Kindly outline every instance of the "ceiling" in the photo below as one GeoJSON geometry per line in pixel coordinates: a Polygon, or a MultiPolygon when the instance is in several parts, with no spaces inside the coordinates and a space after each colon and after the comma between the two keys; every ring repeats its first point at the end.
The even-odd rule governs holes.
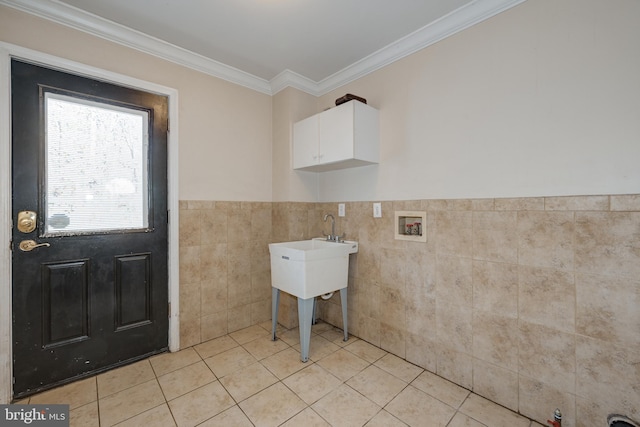
{"type": "Polygon", "coordinates": [[[333,89],[483,20],[525,0],[121,0],[0,0],[0,4],[16,8],[141,50],[261,91],[272,94],[287,86],[293,86],[316,95],[333,89]]]}

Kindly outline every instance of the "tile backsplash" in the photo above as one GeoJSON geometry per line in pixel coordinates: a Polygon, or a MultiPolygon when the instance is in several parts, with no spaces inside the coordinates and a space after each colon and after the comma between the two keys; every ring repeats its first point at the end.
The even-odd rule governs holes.
{"type": "MultiPolygon", "coordinates": [[[[361,338],[513,410],[545,423],[557,406],[562,409],[565,427],[605,425],[608,413],[622,413],[640,419],[640,195],[397,201],[382,202],[383,218],[372,218],[372,202],[346,202],[347,217],[337,217],[337,203],[181,201],[180,219],[181,347],[186,347],[271,318],[269,255],[267,243],[316,237],[331,230],[322,215],[332,213],[336,218],[336,231],[360,243],[358,254],[351,255],[349,278],[349,331],[361,338]],[[394,239],[394,211],[426,211],[426,243],[394,239]]],[[[343,326],[338,293],[331,300],[319,302],[319,317],[337,326],[343,326]]],[[[279,322],[288,327],[297,326],[296,300],[285,297],[281,299],[279,322]]]]}
{"type": "Polygon", "coordinates": [[[272,203],[255,202],[185,201],[180,201],[180,341],[183,348],[271,319],[270,264],[268,246],[272,238],[272,203]]]}

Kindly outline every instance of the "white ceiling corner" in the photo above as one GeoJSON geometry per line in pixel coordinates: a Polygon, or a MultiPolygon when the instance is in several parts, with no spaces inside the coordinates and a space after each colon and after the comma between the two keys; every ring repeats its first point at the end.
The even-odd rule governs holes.
{"type": "Polygon", "coordinates": [[[521,3],[526,0],[473,0],[399,39],[362,58],[318,82],[288,69],[282,71],[270,80],[265,79],[213,59],[84,11],[56,0],[0,0],[0,5],[11,7],[146,53],[225,80],[266,94],[272,95],[287,87],[292,87],[316,96],[322,95],[345,84],[357,79],[458,32],[470,27],[521,3]]]}
{"type": "Polygon", "coordinates": [[[412,33],[388,45],[376,52],[354,63],[335,74],[324,79],[317,83],[317,92],[323,94],[368,74],[431,45],[500,13],[527,0],[479,0],[469,3],[412,33]]]}

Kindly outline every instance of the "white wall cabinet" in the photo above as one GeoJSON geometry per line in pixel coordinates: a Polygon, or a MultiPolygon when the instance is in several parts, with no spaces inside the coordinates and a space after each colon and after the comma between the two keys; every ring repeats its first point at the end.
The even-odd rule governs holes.
{"type": "Polygon", "coordinates": [[[317,172],[375,164],[379,162],[379,129],[378,110],[358,101],[350,101],[295,123],[293,127],[293,169],[317,172]]]}

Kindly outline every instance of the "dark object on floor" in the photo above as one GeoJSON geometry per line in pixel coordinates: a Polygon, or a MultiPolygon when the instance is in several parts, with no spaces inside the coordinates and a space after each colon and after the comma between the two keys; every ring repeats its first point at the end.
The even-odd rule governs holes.
{"type": "Polygon", "coordinates": [[[640,427],[639,425],[630,419],[624,416],[612,414],[613,415],[609,415],[607,419],[609,427],[640,427]]]}
{"type": "Polygon", "coordinates": [[[362,98],[352,94],[347,94],[335,100],[335,102],[336,106],[340,105],[344,103],[352,100],[356,100],[365,104],[367,104],[367,100],[364,98],[362,98]]]}

